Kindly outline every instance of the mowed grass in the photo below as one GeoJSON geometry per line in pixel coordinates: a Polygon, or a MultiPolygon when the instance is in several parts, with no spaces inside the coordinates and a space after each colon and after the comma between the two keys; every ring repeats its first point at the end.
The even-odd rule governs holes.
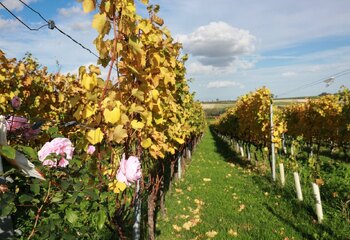
{"type": "MultiPolygon", "coordinates": [[[[304,202],[299,203],[295,198],[294,192],[283,190],[276,183],[272,183],[269,176],[263,176],[250,169],[231,149],[226,142],[215,136],[208,129],[201,142],[197,147],[182,179],[174,183],[166,198],[167,215],[164,219],[159,214],[157,224],[157,239],[246,239],[281,239],[285,240],[298,239],[350,239],[350,228],[345,222],[338,226],[330,223],[334,220],[326,218],[323,224],[318,224],[313,208],[309,203],[313,201],[312,196],[306,197],[304,202]]],[[[334,222],[339,225],[339,220],[334,222]]]]}

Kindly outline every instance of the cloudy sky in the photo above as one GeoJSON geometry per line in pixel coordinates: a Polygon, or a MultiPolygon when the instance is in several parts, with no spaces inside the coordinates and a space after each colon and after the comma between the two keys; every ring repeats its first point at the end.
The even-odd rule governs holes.
{"type": "MultiPolygon", "coordinates": [[[[243,1],[233,0],[151,0],[152,4],[161,5],[160,15],[176,40],[183,43],[183,52],[188,53],[190,57],[187,63],[187,77],[192,79],[190,85],[198,100],[224,100],[235,99],[239,96],[262,86],[270,88],[273,93],[279,97],[306,96],[317,95],[323,92],[337,92],[343,84],[350,88],[350,0],[344,0],[263,0],[247,0],[243,1]],[[330,85],[322,82],[334,76],[334,81],[330,85]]],[[[0,6],[0,48],[10,57],[22,58],[26,52],[32,53],[42,65],[48,66],[51,72],[60,71],[64,73],[70,72],[75,73],[79,66],[97,62],[95,57],[56,30],[49,30],[46,26],[37,31],[30,31],[0,6]]],[[[92,14],[83,14],[80,4],[74,0],[25,0],[31,7],[41,13],[44,18],[54,20],[58,27],[91,50],[95,50],[92,42],[97,33],[91,28],[92,14]]],[[[38,15],[28,9],[18,0],[0,0],[9,9],[32,28],[39,28],[45,23],[38,15]]]]}

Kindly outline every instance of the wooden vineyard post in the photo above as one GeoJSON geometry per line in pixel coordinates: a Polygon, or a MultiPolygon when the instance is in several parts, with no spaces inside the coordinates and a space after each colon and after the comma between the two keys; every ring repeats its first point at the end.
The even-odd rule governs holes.
{"type": "Polygon", "coordinates": [[[319,224],[320,223],[321,223],[323,219],[323,212],[321,200],[319,187],[316,183],[312,183],[312,186],[315,199],[316,203],[316,212],[319,224]]]}
{"type": "Polygon", "coordinates": [[[141,235],[141,207],[140,192],[140,180],[137,180],[136,189],[136,193],[134,209],[135,211],[134,216],[135,216],[134,220],[133,229],[133,240],[139,240],[141,235]]]}
{"type": "Polygon", "coordinates": [[[182,159],[181,154],[179,154],[177,164],[178,162],[178,179],[181,179],[182,171],[182,162],[181,164],[182,159]]]}
{"type": "Polygon", "coordinates": [[[272,167],[271,165],[272,171],[272,178],[274,182],[276,179],[276,174],[275,157],[275,146],[273,140],[274,142],[274,133],[273,116],[273,106],[272,101],[271,99],[270,108],[270,120],[271,138],[271,159],[272,167]]]}
{"type": "Polygon", "coordinates": [[[297,197],[299,201],[303,201],[303,197],[301,189],[300,180],[298,172],[294,172],[293,175],[294,173],[295,188],[296,186],[297,197]]]}
{"type": "Polygon", "coordinates": [[[282,143],[283,151],[286,156],[287,153],[287,148],[285,142],[285,136],[283,132],[282,135],[282,143]]]}
{"type": "Polygon", "coordinates": [[[244,157],[244,150],[242,145],[240,145],[239,150],[240,148],[241,157],[244,157]]]}
{"type": "Polygon", "coordinates": [[[285,177],[284,164],[282,163],[279,164],[280,172],[280,174],[281,184],[283,188],[285,184],[285,177]]]}
{"type": "Polygon", "coordinates": [[[191,152],[190,147],[187,147],[186,150],[186,157],[188,160],[191,159],[191,152]]]}
{"type": "Polygon", "coordinates": [[[251,161],[251,157],[250,148],[248,144],[247,147],[247,160],[250,161],[251,161]]]}

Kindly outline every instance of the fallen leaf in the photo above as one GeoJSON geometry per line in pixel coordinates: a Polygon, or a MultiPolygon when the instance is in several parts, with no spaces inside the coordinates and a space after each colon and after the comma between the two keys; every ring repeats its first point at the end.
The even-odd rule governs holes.
{"type": "Polygon", "coordinates": [[[175,224],[171,226],[178,232],[182,230],[183,229],[179,226],[175,224]]]}
{"type": "Polygon", "coordinates": [[[203,181],[208,182],[212,181],[211,180],[210,178],[203,178],[203,181]]]}
{"type": "Polygon", "coordinates": [[[228,232],[228,234],[232,236],[237,237],[238,235],[237,231],[236,231],[232,229],[231,228],[228,232]]]}
{"type": "Polygon", "coordinates": [[[181,189],[177,189],[176,187],[175,191],[178,193],[182,193],[183,191],[181,189]]]}
{"type": "Polygon", "coordinates": [[[188,222],[184,223],[182,227],[187,230],[190,230],[191,226],[192,228],[192,224],[189,220],[188,222]]]}
{"type": "Polygon", "coordinates": [[[245,209],[245,205],[243,204],[241,204],[238,211],[240,212],[244,210],[245,209]]]}
{"type": "Polygon", "coordinates": [[[212,238],[214,238],[218,233],[216,231],[212,230],[213,231],[206,232],[206,236],[212,238]]]}
{"type": "Polygon", "coordinates": [[[316,180],[316,184],[320,186],[324,185],[324,180],[320,178],[319,178],[317,179],[316,180]]]}

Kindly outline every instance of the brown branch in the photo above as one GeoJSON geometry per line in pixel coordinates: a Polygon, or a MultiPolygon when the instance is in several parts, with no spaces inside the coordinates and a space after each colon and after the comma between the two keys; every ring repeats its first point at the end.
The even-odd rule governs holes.
{"type": "Polygon", "coordinates": [[[35,229],[38,223],[41,212],[44,206],[47,202],[49,198],[51,187],[51,181],[49,181],[49,185],[48,190],[43,203],[37,211],[36,217],[35,218],[35,222],[32,230],[29,236],[28,235],[28,239],[30,239],[34,236],[35,232],[35,229]]]}

